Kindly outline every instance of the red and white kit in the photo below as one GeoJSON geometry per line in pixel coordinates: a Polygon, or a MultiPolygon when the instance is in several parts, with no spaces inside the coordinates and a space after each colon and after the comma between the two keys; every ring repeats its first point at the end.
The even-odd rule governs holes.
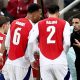
{"type": "MultiPolygon", "coordinates": [[[[66,54],[69,48],[70,44],[70,27],[69,23],[61,19],[55,18],[48,18],[46,19],[45,19],[39,22],[35,25],[31,31],[31,35],[29,37],[29,48],[31,48],[32,50],[34,42],[37,38],[37,36],[39,40],[40,56],[40,71],[42,80],[66,80],[67,77],[67,80],[71,80],[70,75],[70,73],[68,69],[68,65],[66,57],[66,54]]],[[[29,53],[33,53],[33,51],[31,52],[30,50],[29,53]]]]}
{"type": "Polygon", "coordinates": [[[8,58],[3,69],[3,71],[2,71],[6,80],[10,79],[11,80],[23,80],[27,74],[31,74],[29,76],[29,80],[32,80],[32,76],[29,66],[30,68],[30,62],[33,61],[34,61],[34,57],[27,54],[26,51],[27,53],[28,38],[29,33],[32,28],[32,22],[26,18],[21,18],[13,21],[9,30],[6,37],[5,45],[8,50],[8,58]]]}

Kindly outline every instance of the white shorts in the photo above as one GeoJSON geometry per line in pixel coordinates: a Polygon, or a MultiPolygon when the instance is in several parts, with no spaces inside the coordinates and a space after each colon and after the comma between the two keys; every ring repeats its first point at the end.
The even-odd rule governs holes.
{"type": "Polygon", "coordinates": [[[27,80],[33,80],[32,68],[31,70],[29,66],[29,68],[27,68],[16,66],[9,64],[5,64],[2,70],[2,72],[4,76],[5,80],[26,80],[26,76],[27,78],[27,80]]]}
{"type": "Polygon", "coordinates": [[[70,74],[70,72],[67,66],[68,65],[58,64],[49,64],[51,65],[42,66],[40,67],[41,79],[44,80],[72,80],[72,78],[70,74]]]}

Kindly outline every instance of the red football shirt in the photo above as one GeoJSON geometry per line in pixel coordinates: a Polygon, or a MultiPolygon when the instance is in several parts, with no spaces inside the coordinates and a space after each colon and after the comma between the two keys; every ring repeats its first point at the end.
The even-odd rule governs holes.
{"type": "Polygon", "coordinates": [[[41,51],[44,56],[48,58],[54,60],[52,59],[56,59],[59,55],[60,56],[61,53],[63,49],[63,32],[65,25],[65,21],[60,19],[54,18],[47,18],[47,19],[40,21],[38,25],[39,29],[39,38],[40,36],[39,41],[39,46],[41,51]]]}
{"type": "Polygon", "coordinates": [[[10,47],[9,51],[8,56],[10,60],[14,60],[24,56],[26,48],[27,48],[28,40],[28,36],[30,31],[32,27],[32,25],[29,20],[25,18],[21,18],[21,19],[16,20],[12,22],[10,29],[10,47]]]}

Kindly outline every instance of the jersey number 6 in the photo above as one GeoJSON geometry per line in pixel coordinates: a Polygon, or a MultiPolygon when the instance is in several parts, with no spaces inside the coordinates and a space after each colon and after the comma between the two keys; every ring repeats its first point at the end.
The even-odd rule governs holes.
{"type": "Polygon", "coordinates": [[[13,40],[13,44],[18,45],[20,41],[20,36],[21,36],[19,32],[20,30],[21,32],[21,28],[16,28],[14,33],[13,40]]]}

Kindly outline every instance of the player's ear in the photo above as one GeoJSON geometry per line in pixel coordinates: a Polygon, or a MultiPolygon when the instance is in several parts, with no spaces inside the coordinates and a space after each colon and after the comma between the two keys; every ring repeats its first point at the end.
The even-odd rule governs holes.
{"type": "Polygon", "coordinates": [[[5,22],[2,26],[3,30],[6,26],[6,25],[5,22]]]}
{"type": "Polygon", "coordinates": [[[60,13],[57,14],[60,16],[60,13]]]}
{"type": "Polygon", "coordinates": [[[4,34],[7,28],[7,23],[4,23],[2,26],[2,27],[4,31],[4,34]]]}

